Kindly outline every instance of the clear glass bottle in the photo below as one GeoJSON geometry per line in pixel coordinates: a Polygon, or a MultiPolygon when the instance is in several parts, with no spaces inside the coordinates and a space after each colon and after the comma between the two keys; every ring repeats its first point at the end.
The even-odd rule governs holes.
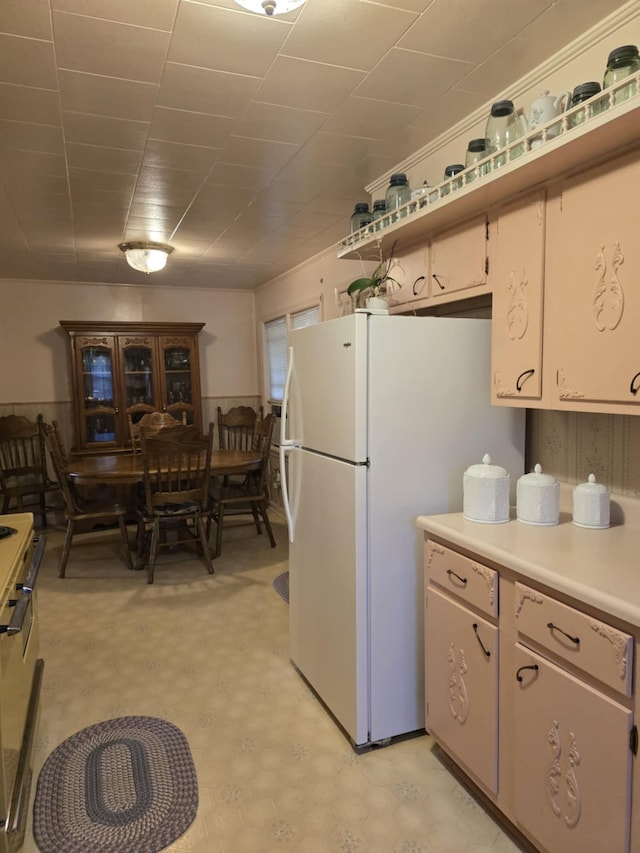
{"type": "MultiPolygon", "coordinates": [[[[640,54],[636,45],[625,45],[612,50],[608,57],[603,84],[603,90],[617,83],[640,70],[640,54]]],[[[637,92],[636,80],[618,90],[614,96],[614,104],[622,102],[637,92]]]]}
{"type": "Polygon", "coordinates": [[[382,218],[386,212],[386,203],[385,199],[378,199],[373,201],[373,210],[372,214],[374,227],[374,231],[379,231],[383,226],[382,218]]]}
{"type": "MultiPolygon", "coordinates": [[[[447,181],[454,177],[464,170],[464,164],[451,164],[446,167],[444,171],[444,180],[447,181]]],[[[450,185],[445,185],[442,189],[442,196],[449,194],[449,186],[455,191],[462,186],[462,178],[458,178],[451,181],[450,185]]]]}
{"type": "MultiPolygon", "coordinates": [[[[573,91],[570,106],[572,108],[592,98],[601,92],[601,87],[599,83],[595,82],[586,82],[575,87],[573,91]]],[[[586,119],[592,115],[596,115],[602,111],[602,103],[600,102],[579,110],[574,113],[570,119],[570,127],[576,127],[583,123],[586,119]]]]}
{"type": "MultiPolygon", "coordinates": [[[[389,186],[387,190],[385,199],[387,212],[391,213],[391,217],[392,221],[397,220],[399,214],[394,211],[411,200],[411,190],[405,173],[396,173],[391,175],[389,186]]],[[[403,217],[407,215],[407,209],[400,211],[399,217],[403,217]]]]}
{"type": "MultiPolygon", "coordinates": [[[[489,154],[487,142],[486,138],[477,138],[469,141],[465,157],[465,168],[469,168],[481,160],[485,159],[489,154]]],[[[466,179],[468,183],[472,182],[478,175],[481,176],[489,172],[490,166],[488,162],[482,165],[478,170],[473,170],[468,174],[466,179]]]]}
{"type": "Polygon", "coordinates": [[[369,210],[368,203],[355,203],[354,211],[350,219],[350,229],[351,233],[357,232],[363,227],[371,222],[373,217],[369,210]]]}
{"type": "MultiPolygon", "coordinates": [[[[494,154],[523,136],[523,127],[520,118],[516,112],[512,101],[508,100],[494,102],[491,108],[490,115],[487,122],[485,136],[487,140],[489,153],[494,154]]],[[[499,167],[507,163],[507,154],[493,158],[493,167],[499,167]]],[[[510,159],[514,159],[522,154],[524,150],[520,145],[511,149],[510,159]]]]}

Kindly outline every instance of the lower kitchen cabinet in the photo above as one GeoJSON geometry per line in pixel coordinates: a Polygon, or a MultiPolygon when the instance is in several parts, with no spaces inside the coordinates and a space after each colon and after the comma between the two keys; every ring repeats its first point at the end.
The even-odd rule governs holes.
{"type": "Polygon", "coordinates": [[[621,853],[629,850],[629,827],[632,753],[629,745],[632,722],[632,711],[523,645],[517,644],[512,677],[515,694],[514,709],[514,803],[516,823],[541,849],[561,853],[621,853]]]}
{"type": "Polygon", "coordinates": [[[496,795],[498,788],[498,629],[477,614],[431,586],[428,591],[428,612],[426,638],[426,708],[427,730],[444,742],[456,758],[479,783],[496,795]]]}
{"type": "Polygon", "coordinates": [[[493,804],[541,853],[628,853],[637,848],[638,818],[632,823],[632,795],[637,732],[634,722],[635,698],[633,692],[634,647],[640,638],[640,628],[632,634],[582,609],[579,604],[525,582],[511,566],[499,565],[430,538],[425,542],[425,646],[427,730],[473,783],[480,795],[493,804]]]}

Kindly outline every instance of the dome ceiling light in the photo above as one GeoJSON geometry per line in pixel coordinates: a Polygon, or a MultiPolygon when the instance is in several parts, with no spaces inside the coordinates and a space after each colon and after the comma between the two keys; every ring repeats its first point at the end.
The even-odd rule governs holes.
{"type": "Polygon", "coordinates": [[[235,0],[235,3],[241,7],[257,14],[271,16],[285,14],[303,5],[306,0],[235,0]]]}
{"type": "Polygon", "coordinates": [[[148,241],[132,241],[119,244],[119,248],[124,254],[129,265],[134,269],[146,274],[159,271],[165,267],[169,254],[173,251],[173,247],[166,244],[148,241]]]}

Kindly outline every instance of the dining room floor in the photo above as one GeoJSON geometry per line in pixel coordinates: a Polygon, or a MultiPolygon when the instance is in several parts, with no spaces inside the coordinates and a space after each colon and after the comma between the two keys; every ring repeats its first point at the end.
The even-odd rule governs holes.
{"type": "MultiPolygon", "coordinates": [[[[40,650],[46,664],[35,756],[35,777],[52,750],[66,737],[94,723],[119,716],[148,715],[168,719],[183,730],[191,747],[198,776],[200,800],[197,818],[185,834],[166,849],[178,853],[428,853],[513,853],[520,850],[437,759],[430,736],[421,735],[358,754],[291,664],[288,652],[288,606],[272,588],[273,579],[288,568],[286,526],[275,521],[276,549],[249,527],[226,528],[222,554],[215,562],[215,575],[208,575],[199,557],[186,551],[164,552],[159,557],[154,585],[147,585],[145,573],[128,571],[118,555],[118,530],[83,534],[74,539],[65,580],[56,575],[64,534],[51,528],[39,580],[40,650]]],[[[37,853],[29,818],[24,853],[37,853]]]]}

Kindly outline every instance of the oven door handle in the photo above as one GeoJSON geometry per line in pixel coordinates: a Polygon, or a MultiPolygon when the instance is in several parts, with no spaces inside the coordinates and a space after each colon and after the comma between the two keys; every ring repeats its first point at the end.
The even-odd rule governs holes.
{"type": "Polygon", "coordinates": [[[31,562],[26,579],[21,586],[22,592],[29,594],[33,592],[36,583],[46,544],[46,536],[40,534],[38,537],[34,537],[33,541],[36,546],[31,562]]]}

